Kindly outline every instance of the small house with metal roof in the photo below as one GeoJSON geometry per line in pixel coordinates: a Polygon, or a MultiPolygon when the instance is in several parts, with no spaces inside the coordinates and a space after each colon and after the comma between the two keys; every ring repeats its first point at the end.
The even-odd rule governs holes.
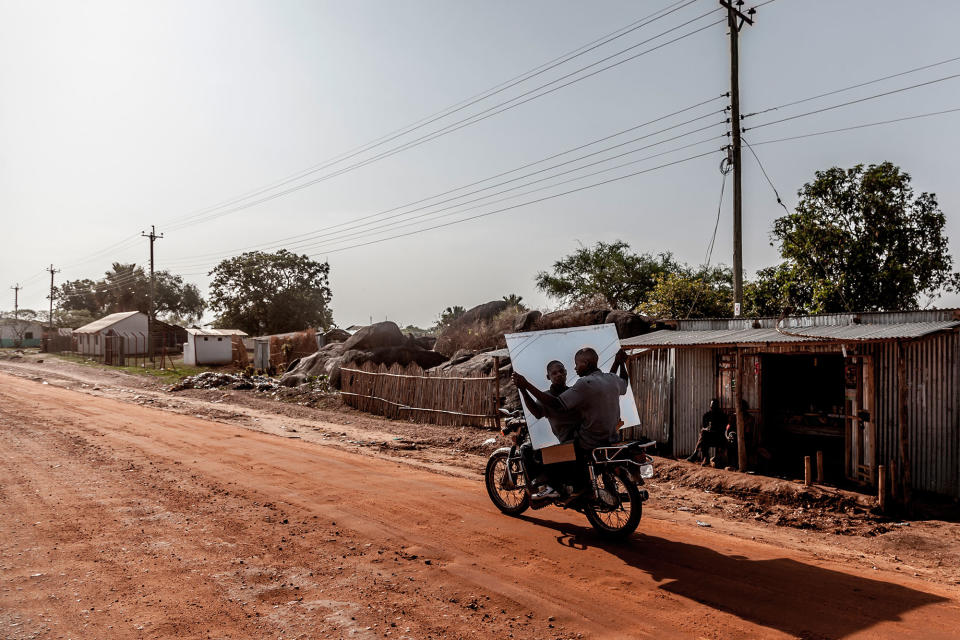
{"type": "Polygon", "coordinates": [[[694,450],[709,400],[718,398],[742,436],[743,468],[796,477],[803,476],[805,456],[820,456],[827,481],[877,485],[881,465],[897,491],[921,490],[960,499],[960,311],[951,309],[907,312],[844,313],[785,318],[677,320],[675,329],[665,329],[621,341],[631,355],[631,379],[641,416],[640,434],[664,443],[668,453],[682,458],[694,450]]]}
{"type": "Polygon", "coordinates": [[[126,354],[135,354],[146,353],[148,326],[148,315],[139,311],[129,311],[110,314],[74,330],[73,334],[76,339],[77,349],[80,354],[90,356],[104,356],[105,346],[108,338],[118,336],[124,343],[123,347],[126,354]]]}
{"type": "Polygon", "coordinates": [[[235,340],[243,349],[242,338],[248,335],[244,332],[236,329],[187,328],[187,340],[183,348],[183,360],[185,365],[194,366],[228,364],[233,361],[233,347],[235,340]]]}

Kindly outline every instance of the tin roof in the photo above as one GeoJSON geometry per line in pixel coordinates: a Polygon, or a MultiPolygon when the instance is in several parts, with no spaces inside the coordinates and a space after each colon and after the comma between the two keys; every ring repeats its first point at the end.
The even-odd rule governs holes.
{"type": "Polygon", "coordinates": [[[821,326],[786,329],[791,335],[778,332],[775,328],[700,330],[661,330],[620,341],[624,348],[731,345],[739,344],[794,343],[886,341],[916,338],[960,326],[960,321],[932,321],[928,322],[911,322],[887,324],[853,324],[841,326],[821,326]]]}
{"type": "Polygon", "coordinates": [[[125,319],[143,313],[139,311],[132,311],[128,312],[121,312],[110,314],[74,330],[74,333],[88,334],[97,333],[125,319]]]}
{"type": "Polygon", "coordinates": [[[188,328],[186,330],[188,334],[206,336],[233,336],[235,335],[243,337],[249,335],[240,330],[236,329],[188,328]]]}

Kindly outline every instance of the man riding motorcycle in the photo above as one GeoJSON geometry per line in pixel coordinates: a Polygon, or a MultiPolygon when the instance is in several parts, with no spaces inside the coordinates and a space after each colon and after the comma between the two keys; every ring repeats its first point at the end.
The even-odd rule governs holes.
{"type": "MultiPolygon", "coordinates": [[[[619,441],[620,412],[619,397],[627,392],[629,385],[625,364],[627,357],[623,349],[617,353],[610,373],[604,373],[598,367],[599,357],[594,349],[587,347],[575,353],[575,369],[579,377],[574,386],[563,391],[557,395],[539,390],[520,374],[513,373],[513,381],[524,396],[532,395],[545,412],[552,412],[558,415],[574,411],[580,415],[580,424],[574,438],[578,471],[575,475],[576,493],[582,493],[585,479],[586,460],[594,449],[619,441]],[[620,376],[613,374],[619,369],[620,376]]],[[[557,492],[550,490],[549,492],[541,491],[536,497],[557,497],[557,492]]]]}

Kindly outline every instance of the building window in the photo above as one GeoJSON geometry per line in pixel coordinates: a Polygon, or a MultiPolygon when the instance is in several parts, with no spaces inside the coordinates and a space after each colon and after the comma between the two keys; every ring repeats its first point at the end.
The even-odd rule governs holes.
{"type": "Polygon", "coordinates": [[[25,332],[24,335],[24,339],[29,340],[33,339],[33,332],[25,332]]]}
{"type": "Polygon", "coordinates": [[[217,341],[220,342],[222,341],[222,338],[218,337],[217,341]]]}
{"type": "Polygon", "coordinates": [[[204,341],[208,341],[208,337],[204,337],[203,339],[204,341]]]}

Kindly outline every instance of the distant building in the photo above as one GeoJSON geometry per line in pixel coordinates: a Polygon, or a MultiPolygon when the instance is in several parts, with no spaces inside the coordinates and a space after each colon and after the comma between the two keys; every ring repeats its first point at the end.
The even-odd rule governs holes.
{"type": "Polygon", "coordinates": [[[234,329],[212,329],[190,328],[187,331],[187,341],[184,345],[183,358],[185,365],[192,366],[227,364],[233,361],[233,348],[234,338],[239,343],[242,338],[248,336],[245,332],[234,329]]]}
{"type": "Polygon", "coordinates": [[[119,336],[123,342],[124,353],[128,355],[147,353],[148,315],[139,311],[131,311],[111,314],[90,323],[74,330],[73,334],[76,339],[77,350],[81,355],[96,356],[102,356],[104,352],[104,344],[108,336],[119,336]]]}
{"type": "Polygon", "coordinates": [[[42,345],[43,327],[39,322],[31,321],[9,317],[0,318],[0,346],[5,347],[15,347],[19,348],[30,347],[36,347],[42,345]]]}
{"type": "MultiPolygon", "coordinates": [[[[73,335],[76,342],[76,349],[81,355],[96,356],[104,355],[104,343],[109,337],[112,341],[112,348],[121,348],[125,356],[144,355],[149,352],[148,341],[148,314],[138,311],[130,311],[111,314],[74,330],[73,335]],[[118,341],[123,343],[114,345],[118,341]]],[[[171,351],[178,351],[187,338],[186,331],[181,327],[156,320],[154,324],[154,344],[156,353],[165,348],[171,351]]]]}

